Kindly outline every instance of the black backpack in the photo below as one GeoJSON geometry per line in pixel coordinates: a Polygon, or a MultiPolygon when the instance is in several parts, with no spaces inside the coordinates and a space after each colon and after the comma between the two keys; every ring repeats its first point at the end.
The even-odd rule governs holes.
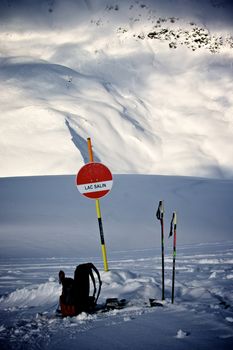
{"type": "Polygon", "coordinates": [[[99,297],[102,283],[99,272],[95,266],[91,263],[87,263],[83,264],[77,265],[74,275],[73,293],[76,312],[77,314],[83,311],[88,312],[94,309],[95,306],[99,297]],[[90,295],[90,276],[93,284],[93,295],[90,295]],[[98,291],[97,291],[95,278],[93,272],[97,275],[99,284],[98,291]]]}

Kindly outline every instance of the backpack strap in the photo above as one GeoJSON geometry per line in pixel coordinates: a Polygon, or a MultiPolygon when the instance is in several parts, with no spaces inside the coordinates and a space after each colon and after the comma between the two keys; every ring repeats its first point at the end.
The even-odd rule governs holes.
{"type": "Polygon", "coordinates": [[[102,282],[100,276],[98,269],[93,265],[95,264],[89,263],[90,269],[90,275],[93,283],[94,289],[93,296],[94,298],[95,297],[95,305],[96,304],[100,294],[102,282]],[[98,290],[97,295],[96,294],[96,284],[95,279],[93,274],[93,270],[95,272],[98,278],[99,286],[98,290]],[[96,297],[95,296],[95,294],[96,296],[96,297]]]}
{"type": "Polygon", "coordinates": [[[93,283],[94,290],[93,293],[93,297],[95,297],[96,291],[96,284],[94,276],[92,270],[92,268],[90,268],[89,274],[93,283]]]}

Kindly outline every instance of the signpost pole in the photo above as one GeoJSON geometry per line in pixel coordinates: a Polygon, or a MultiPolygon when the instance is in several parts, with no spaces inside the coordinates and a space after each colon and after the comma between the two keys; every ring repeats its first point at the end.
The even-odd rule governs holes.
{"type": "MultiPolygon", "coordinates": [[[[106,248],[105,244],[104,237],[103,227],[101,214],[100,205],[99,199],[96,199],[96,210],[99,227],[101,244],[104,267],[104,269],[107,273],[108,269],[108,263],[107,259],[106,248]]],[[[91,140],[90,138],[87,138],[88,149],[90,162],[94,162],[92,147],[91,140]]]]}
{"type": "Polygon", "coordinates": [[[103,259],[104,265],[104,270],[107,271],[108,271],[108,264],[107,259],[106,248],[104,239],[104,235],[102,221],[101,214],[99,198],[98,200],[97,198],[96,203],[96,209],[98,222],[99,226],[100,236],[102,252],[103,259]]]}

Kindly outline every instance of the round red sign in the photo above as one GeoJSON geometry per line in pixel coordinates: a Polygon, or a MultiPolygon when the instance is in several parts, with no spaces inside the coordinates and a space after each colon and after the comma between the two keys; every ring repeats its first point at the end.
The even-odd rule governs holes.
{"type": "Polygon", "coordinates": [[[92,162],[83,166],[79,171],[76,178],[76,184],[78,189],[81,194],[89,198],[93,199],[97,199],[102,197],[106,195],[110,191],[112,187],[113,179],[111,172],[106,166],[101,163],[92,162]]]}

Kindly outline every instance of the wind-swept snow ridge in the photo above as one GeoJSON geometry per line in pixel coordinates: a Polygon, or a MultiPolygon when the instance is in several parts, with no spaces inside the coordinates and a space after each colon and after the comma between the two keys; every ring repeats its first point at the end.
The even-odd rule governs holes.
{"type": "MultiPolygon", "coordinates": [[[[101,277],[103,281],[102,290],[103,295],[100,299],[104,300],[104,296],[109,297],[113,297],[126,298],[131,301],[134,305],[142,305],[150,298],[159,298],[160,293],[160,287],[153,277],[142,276],[138,274],[129,271],[127,270],[113,269],[107,273],[102,272],[101,277]]],[[[50,281],[37,285],[18,289],[6,296],[0,297],[0,309],[5,310],[13,311],[16,309],[24,309],[34,307],[39,307],[43,308],[47,305],[56,303],[61,292],[61,287],[52,277],[50,281]]]]}
{"type": "Polygon", "coordinates": [[[60,289],[56,283],[51,281],[41,284],[37,286],[25,287],[21,289],[18,289],[5,297],[1,297],[0,301],[1,309],[15,310],[17,308],[24,308],[22,309],[33,307],[46,305],[50,303],[56,303],[59,297],[60,293],[60,289]]]}

